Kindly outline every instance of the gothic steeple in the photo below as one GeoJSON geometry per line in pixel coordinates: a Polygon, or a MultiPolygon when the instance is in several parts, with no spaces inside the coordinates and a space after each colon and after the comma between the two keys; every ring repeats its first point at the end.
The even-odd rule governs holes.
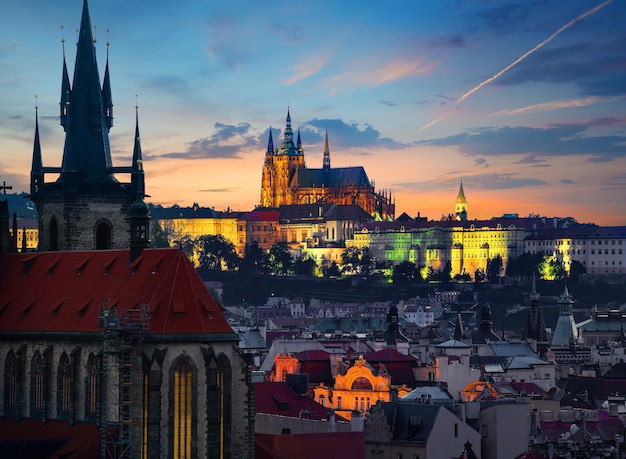
{"type": "Polygon", "coordinates": [[[291,122],[290,110],[288,107],[288,111],[286,119],[286,124],[283,135],[283,141],[281,145],[280,152],[281,155],[286,155],[293,156],[302,155],[300,151],[298,146],[294,143],[293,138],[293,132],[291,122]]]}
{"type": "Polygon", "coordinates": [[[136,198],[130,207],[130,262],[134,261],[141,253],[143,249],[148,247],[149,243],[149,209],[144,200],[145,196],[145,183],[138,122],[138,107],[136,107],[136,119],[135,142],[133,155],[132,178],[132,184],[135,186],[136,198]]]}
{"type": "Polygon", "coordinates": [[[102,96],[105,122],[108,130],[113,126],[113,107],[111,87],[110,83],[109,64],[109,48],[110,44],[107,38],[107,53],[105,70],[102,91],[102,96]]]}
{"type": "MultiPolygon", "coordinates": [[[[87,0],[84,0],[78,40],[72,88],[62,87],[62,102],[67,112],[61,106],[62,116],[61,122],[66,132],[66,140],[64,149],[62,170],[59,182],[83,181],[90,182],[115,181],[111,172],[112,165],[108,133],[108,127],[103,101],[103,91],[101,90],[95,48],[87,0]]],[[[68,83],[70,79],[63,81],[62,86],[68,83]]]]}
{"type": "Polygon", "coordinates": [[[67,132],[70,124],[70,116],[71,94],[71,89],[67,67],[65,52],[65,39],[62,37],[63,49],[63,60],[62,79],[60,105],[60,123],[63,127],[65,132],[67,132]]]}
{"type": "Polygon", "coordinates": [[[463,221],[467,220],[467,201],[464,192],[462,181],[461,180],[459,191],[456,199],[455,208],[455,216],[456,220],[463,221]]]}
{"type": "Polygon", "coordinates": [[[268,156],[272,156],[274,153],[274,149],[272,131],[271,127],[270,125],[269,133],[269,137],[266,155],[268,156]]]}
{"type": "Polygon", "coordinates": [[[144,174],[142,166],[141,168],[142,160],[142,155],[140,139],[138,119],[138,106],[136,106],[136,125],[134,141],[134,146],[132,163],[131,182],[136,191],[140,186],[143,191],[145,189],[144,174]]]}
{"type": "Polygon", "coordinates": [[[31,171],[31,194],[37,193],[43,184],[44,178],[42,157],[38,123],[38,107],[36,104],[36,119],[33,152],[31,171]]]}
{"type": "Polygon", "coordinates": [[[326,129],[325,140],[325,145],[323,155],[323,168],[324,172],[328,172],[330,170],[331,166],[330,159],[330,155],[328,139],[328,133],[326,129]]]}

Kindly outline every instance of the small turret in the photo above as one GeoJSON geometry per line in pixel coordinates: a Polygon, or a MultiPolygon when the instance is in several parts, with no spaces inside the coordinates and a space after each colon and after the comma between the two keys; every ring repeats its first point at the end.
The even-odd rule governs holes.
{"type": "Polygon", "coordinates": [[[149,244],[149,219],[150,221],[149,209],[144,200],[145,196],[144,185],[144,177],[143,162],[141,158],[141,149],[138,122],[138,115],[136,111],[135,147],[132,161],[136,161],[133,165],[132,182],[136,189],[136,198],[130,207],[130,262],[133,262],[149,244]]]}
{"type": "Polygon", "coordinates": [[[105,70],[102,91],[102,97],[105,123],[109,131],[113,124],[113,107],[111,87],[110,83],[109,64],[109,43],[107,39],[107,54],[105,70]]]}

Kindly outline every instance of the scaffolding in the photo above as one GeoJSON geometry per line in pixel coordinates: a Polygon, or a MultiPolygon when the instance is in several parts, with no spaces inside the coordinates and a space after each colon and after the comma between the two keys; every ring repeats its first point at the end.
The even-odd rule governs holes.
{"type": "Polygon", "coordinates": [[[101,459],[132,459],[140,457],[143,407],[142,384],[143,366],[141,348],[144,336],[149,331],[149,311],[146,305],[126,310],[122,315],[106,306],[99,313],[99,327],[103,330],[102,349],[101,398],[100,422],[101,434],[101,459]],[[117,388],[117,395],[112,389],[117,388]]]}

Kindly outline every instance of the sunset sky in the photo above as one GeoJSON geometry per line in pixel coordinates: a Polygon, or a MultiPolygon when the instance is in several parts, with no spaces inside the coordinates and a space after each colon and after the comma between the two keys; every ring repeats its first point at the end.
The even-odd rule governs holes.
{"type": "MultiPolygon", "coordinates": [[[[259,203],[262,166],[271,125],[275,145],[280,144],[289,106],[294,129],[300,128],[307,167],[321,168],[324,133],[328,130],[332,167],[362,165],[378,190],[390,191],[400,212],[437,219],[454,211],[454,203],[461,180],[467,197],[469,219],[483,219],[508,213],[571,216],[582,222],[625,226],[626,220],[626,1],[393,0],[389,1],[239,1],[89,0],[100,72],[104,72],[108,40],[115,122],[110,134],[114,166],[131,165],[136,103],[138,107],[148,198],[154,204],[190,206],[194,202],[217,209],[251,210],[259,203]]],[[[39,123],[44,166],[61,166],[64,132],[58,121],[61,80],[63,33],[70,76],[74,67],[76,31],[80,24],[82,0],[24,0],[3,7],[0,25],[0,178],[18,192],[28,191],[36,102],[39,107],[39,123]]]]}

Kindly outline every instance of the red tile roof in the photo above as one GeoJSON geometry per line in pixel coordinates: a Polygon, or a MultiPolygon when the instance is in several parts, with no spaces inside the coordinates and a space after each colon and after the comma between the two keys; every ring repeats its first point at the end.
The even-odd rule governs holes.
{"type": "Polygon", "coordinates": [[[146,249],[133,263],[129,263],[129,251],[119,250],[72,252],[48,252],[24,254],[6,254],[0,258],[0,333],[27,332],[100,333],[98,317],[105,305],[122,316],[126,311],[146,305],[150,312],[149,334],[224,334],[224,340],[234,333],[224,316],[220,305],[213,299],[183,252],[177,249],[146,249]]]}
{"type": "MultiPolygon", "coordinates": [[[[283,416],[297,418],[303,417],[313,420],[325,420],[326,418],[328,409],[307,396],[301,396],[294,394],[288,384],[284,382],[259,382],[254,384],[255,396],[255,413],[259,413],[283,416]],[[302,414],[304,409],[308,411],[306,417],[302,414]]],[[[336,414],[336,420],[346,422],[347,420],[336,414]]]]}
{"type": "Polygon", "coordinates": [[[50,458],[94,458],[100,456],[101,434],[96,425],[92,423],[80,422],[71,425],[65,421],[58,421],[52,420],[44,423],[37,419],[24,419],[19,421],[9,418],[0,417],[0,447],[5,455],[0,452],[1,457],[13,457],[11,451],[17,448],[21,457],[42,457],[41,453],[50,458]]]}
{"type": "Polygon", "coordinates": [[[364,436],[364,432],[335,432],[331,433],[290,434],[273,436],[265,434],[255,434],[256,459],[316,459],[321,458],[334,459],[362,458],[366,457],[364,436]]]}

